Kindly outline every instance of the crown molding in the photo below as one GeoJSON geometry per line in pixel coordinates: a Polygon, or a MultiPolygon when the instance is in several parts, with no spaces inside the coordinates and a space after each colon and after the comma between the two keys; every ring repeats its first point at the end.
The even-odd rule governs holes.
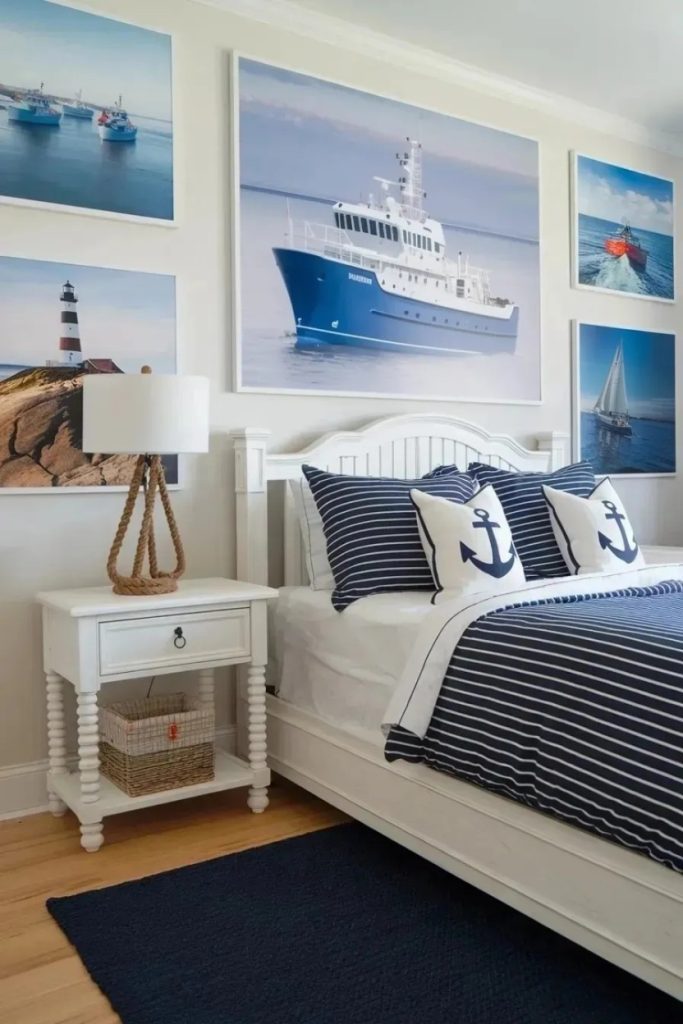
{"type": "Polygon", "coordinates": [[[590,129],[678,156],[683,156],[683,140],[673,134],[655,131],[642,124],[556,93],[536,88],[519,81],[493,73],[365,27],[359,32],[357,26],[346,20],[302,7],[292,0],[190,0],[208,6],[322,43],[359,54],[419,74],[549,114],[555,118],[577,123],[590,129]]]}

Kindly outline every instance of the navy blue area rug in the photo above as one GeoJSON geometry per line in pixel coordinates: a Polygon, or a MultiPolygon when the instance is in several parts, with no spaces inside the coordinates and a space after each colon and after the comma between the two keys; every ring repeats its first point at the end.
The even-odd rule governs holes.
{"type": "Polygon", "coordinates": [[[48,901],[48,908],[125,1024],[672,1024],[683,1019],[681,1005],[360,825],[352,823],[102,890],[48,901]]]}

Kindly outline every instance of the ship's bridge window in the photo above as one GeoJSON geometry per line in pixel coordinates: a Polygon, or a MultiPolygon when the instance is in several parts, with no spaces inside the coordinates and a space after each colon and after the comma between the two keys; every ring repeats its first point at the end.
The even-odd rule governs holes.
{"type": "Polygon", "coordinates": [[[428,251],[432,251],[432,242],[430,238],[426,238],[426,243],[428,251]]]}
{"type": "Polygon", "coordinates": [[[364,233],[368,233],[368,222],[366,218],[363,217],[359,220],[361,220],[361,229],[364,233]]]}
{"type": "Polygon", "coordinates": [[[402,233],[403,235],[403,241],[404,243],[408,243],[408,234],[405,229],[404,229],[402,233]]]}
{"type": "Polygon", "coordinates": [[[360,228],[360,224],[359,217],[355,215],[353,215],[353,226],[354,230],[358,231],[362,230],[360,228]]]}
{"type": "Polygon", "coordinates": [[[437,253],[441,252],[441,244],[435,241],[434,244],[434,248],[437,253]]]}
{"type": "Polygon", "coordinates": [[[370,234],[374,236],[378,235],[377,234],[377,224],[378,223],[373,220],[371,220],[367,223],[369,223],[370,234]]]}
{"type": "Polygon", "coordinates": [[[353,226],[352,218],[350,214],[345,214],[346,226],[347,230],[352,230],[353,226]]]}
{"type": "Polygon", "coordinates": [[[456,293],[457,297],[464,297],[465,289],[465,283],[464,279],[456,279],[456,293]]]}
{"type": "Polygon", "coordinates": [[[335,224],[337,228],[339,228],[343,226],[343,222],[341,222],[341,218],[344,215],[340,215],[336,210],[334,214],[335,224]]]}
{"type": "Polygon", "coordinates": [[[391,230],[392,230],[392,237],[394,241],[398,241],[399,239],[398,230],[394,225],[391,230]]]}
{"type": "Polygon", "coordinates": [[[378,224],[379,235],[383,240],[385,237],[385,230],[383,222],[379,221],[378,224]]]}

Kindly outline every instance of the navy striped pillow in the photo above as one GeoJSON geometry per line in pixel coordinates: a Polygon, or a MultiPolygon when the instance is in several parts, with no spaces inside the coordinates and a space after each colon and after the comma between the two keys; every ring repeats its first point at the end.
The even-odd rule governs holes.
{"type": "Polygon", "coordinates": [[[543,484],[580,497],[588,497],[597,484],[591,465],[584,461],[547,473],[519,472],[500,469],[481,463],[471,463],[467,470],[483,485],[492,483],[503,507],[527,580],[568,575],[568,569],[555,539],[543,489],[543,484]]]}
{"type": "Polygon", "coordinates": [[[476,486],[472,476],[456,471],[434,479],[407,480],[339,475],[304,465],[302,471],[308,481],[322,519],[329,560],[335,580],[335,589],[332,595],[333,606],[340,611],[359,598],[376,593],[411,590],[433,591],[434,585],[431,571],[420,540],[415,509],[410,499],[410,489],[414,488],[461,503],[472,497],[476,486]]]}

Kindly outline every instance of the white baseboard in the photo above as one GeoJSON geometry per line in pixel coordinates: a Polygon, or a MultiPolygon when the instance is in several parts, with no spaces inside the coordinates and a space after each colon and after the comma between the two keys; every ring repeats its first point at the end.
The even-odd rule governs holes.
{"type": "MultiPolygon", "coordinates": [[[[4,820],[36,814],[47,810],[46,777],[48,766],[47,759],[23,764],[0,767],[0,820],[4,820]]],[[[222,749],[232,753],[235,749],[236,728],[234,724],[216,731],[216,745],[222,749]]],[[[76,756],[71,759],[71,766],[75,767],[76,756]]]]}

